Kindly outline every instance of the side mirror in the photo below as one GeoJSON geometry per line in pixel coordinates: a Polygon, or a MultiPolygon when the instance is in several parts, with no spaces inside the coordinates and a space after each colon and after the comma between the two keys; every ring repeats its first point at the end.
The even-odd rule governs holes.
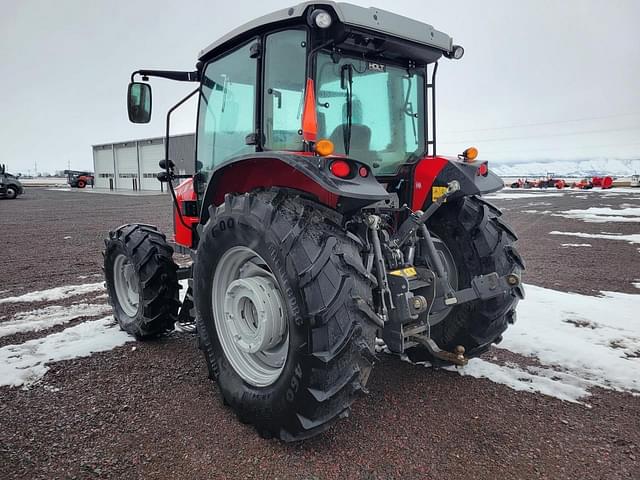
{"type": "Polygon", "coordinates": [[[132,123],[148,123],[151,117],[152,103],[152,94],[150,85],[146,83],[137,82],[133,82],[128,85],[127,100],[128,115],[129,119],[132,123]]]}

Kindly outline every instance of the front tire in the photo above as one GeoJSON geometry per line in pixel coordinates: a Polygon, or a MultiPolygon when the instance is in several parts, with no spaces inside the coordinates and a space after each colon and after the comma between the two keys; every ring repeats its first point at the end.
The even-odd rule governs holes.
{"type": "Polygon", "coordinates": [[[357,395],[364,390],[372,367],[375,335],[375,327],[360,309],[360,300],[372,304],[372,280],[363,267],[357,244],[333,221],[336,213],[310,201],[273,192],[228,196],[224,203],[214,210],[203,229],[194,265],[194,295],[200,340],[211,378],[216,380],[223,400],[234,410],[242,422],[253,424],[261,435],[293,442],[311,437],[325,430],[337,419],[346,416],[357,395]],[[274,304],[282,308],[283,328],[278,327],[278,314],[270,320],[260,317],[271,331],[277,331],[276,338],[257,354],[282,353],[283,363],[262,378],[255,379],[249,370],[238,367],[239,362],[229,345],[230,340],[247,352],[246,339],[252,335],[239,333],[239,326],[234,326],[237,336],[229,336],[221,324],[241,321],[246,315],[237,312],[238,300],[228,299],[235,294],[269,303],[266,296],[235,292],[242,283],[254,283],[275,298],[274,304]],[[243,252],[252,263],[244,273],[227,265],[234,252],[243,252]],[[230,307],[220,310],[220,302],[232,302],[230,307]],[[219,281],[226,275],[227,281],[219,281]]]}
{"type": "Polygon", "coordinates": [[[5,194],[6,198],[10,199],[14,199],[17,198],[18,194],[18,190],[13,187],[10,186],[6,188],[5,194]]]}
{"type": "Polygon", "coordinates": [[[123,330],[139,339],[153,337],[173,329],[180,304],[179,297],[179,286],[177,276],[177,267],[172,258],[173,248],[168,244],[164,235],[151,225],[131,224],[120,227],[109,233],[109,237],[105,239],[104,270],[109,299],[115,318],[123,330]]]}

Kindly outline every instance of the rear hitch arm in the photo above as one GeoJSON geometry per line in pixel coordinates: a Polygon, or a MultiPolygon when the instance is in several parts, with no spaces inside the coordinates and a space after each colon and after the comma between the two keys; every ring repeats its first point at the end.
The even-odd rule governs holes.
{"type": "MultiPolygon", "coordinates": [[[[502,276],[495,272],[474,277],[471,281],[470,287],[454,292],[457,305],[477,300],[486,300],[509,293],[514,289],[521,285],[521,279],[519,275],[513,273],[502,276]]],[[[435,303],[443,302],[444,304],[437,305],[437,309],[452,305],[447,303],[446,298],[439,297],[433,300],[435,303]]]]}
{"type": "Polygon", "coordinates": [[[410,239],[415,235],[417,231],[421,228],[449,197],[460,189],[460,184],[457,180],[453,180],[448,185],[447,191],[428,207],[426,211],[423,212],[417,211],[408,217],[391,240],[391,245],[395,248],[400,248],[410,239]]]}
{"type": "Polygon", "coordinates": [[[399,248],[410,239],[413,238],[417,231],[421,231],[425,243],[427,256],[436,274],[436,280],[442,287],[445,299],[443,300],[447,306],[459,303],[449,283],[448,278],[440,257],[437,252],[430,234],[425,224],[429,219],[440,207],[446,200],[450,196],[460,189],[460,183],[454,180],[448,184],[447,191],[428,207],[425,212],[414,212],[403,224],[391,241],[392,245],[396,248],[399,248]]]}
{"type": "Polygon", "coordinates": [[[379,291],[380,289],[381,313],[382,319],[386,322],[388,311],[385,297],[389,298],[390,308],[394,308],[391,291],[389,285],[378,232],[380,228],[380,217],[376,215],[369,215],[365,217],[367,225],[371,232],[375,270],[379,291]]]}

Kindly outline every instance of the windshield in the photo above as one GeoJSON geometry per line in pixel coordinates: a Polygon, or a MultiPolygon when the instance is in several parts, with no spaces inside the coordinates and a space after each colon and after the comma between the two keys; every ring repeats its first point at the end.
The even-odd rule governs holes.
{"type": "Polygon", "coordinates": [[[424,129],[424,79],[422,73],[404,68],[348,56],[325,53],[319,53],[317,58],[316,77],[316,94],[318,105],[318,138],[328,138],[334,143],[336,153],[344,154],[368,164],[373,168],[376,175],[394,175],[400,165],[413,160],[425,151],[424,129]]]}

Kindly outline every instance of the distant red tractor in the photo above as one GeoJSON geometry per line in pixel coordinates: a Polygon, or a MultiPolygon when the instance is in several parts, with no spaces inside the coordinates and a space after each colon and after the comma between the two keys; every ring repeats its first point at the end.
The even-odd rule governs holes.
{"type": "Polygon", "coordinates": [[[608,189],[612,188],[613,184],[613,177],[608,176],[601,177],[598,176],[590,178],[582,178],[580,181],[572,183],[571,187],[581,189],[591,189],[595,187],[598,187],[602,189],[608,189]]]}
{"type": "Polygon", "coordinates": [[[94,175],[90,172],[85,171],[65,170],[64,172],[67,176],[67,183],[73,188],[84,188],[88,185],[93,185],[94,181],[94,175]]]}
{"type": "Polygon", "coordinates": [[[571,186],[572,188],[576,188],[584,190],[593,188],[593,183],[588,178],[584,178],[576,182],[573,182],[571,186]]]}
{"type": "Polygon", "coordinates": [[[565,187],[565,183],[564,180],[551,177],[540,179],[534,182],[534,187],[541,188],[554,188],[561,189],[565,187]]]}
{"type": "MultiPolygon", "coordinates": [[[[110,301],[121,328],[141,339],[171,331],[178,319],[195,322],[199,345],[224,403],[234,410],[241,422],[253,424],[261,435],[289,441],[310,438],[348,415],[354,398],[364,392],[376,355],[376,336],[393,353],[421,356],[436,365],[461,364],[487,350],[516,319],[515,306],[525,296],[520,277],[525,265],[514,244],[518,236],[483,195],[505,186],[471,147],[458,156],[436,155],[435,78],[441,58],[460,59],[464,51],[446,34],[418,21],[379,9],[325,1],[304,3],[272,13],[237,29],[201,51],[194,71],[139,70],[132,74],[128,92],[129,120],[147,124],[151,115],[150,76],[195,83],[192,91],[168,111],[165,156],[158,179],[166,182],[174,203],[175,250],[190,255],[193,264],[178,267],[173,258],[174,248],[154,226],[130,223],[111,231],[105,242],[104,269],[110,301]],[[170,114],[194,94],[199,101],[193,176],[179,175],[168,156],[170,114]],[[189,286],[181,302],[178,280],[187,278],[189,286]]],[[[450,398],[451,409],[459,399],[450,398]]]]}
{"type": "Polygon", "coordinates": [[[510,185],[511,188],[554,188],[561,189],[565,187],[565,181],[561,179],[554,178],[554,174],[547,174],[547,176],[536,180],[530,181],[526,179],[519,179],[510,185]]]}
{"type": "Polygon", "coordinates": [[[528,189],[533,187],[535,183],[530,181],[525,178],[526,179],[519,179],[511,184],[510,187],[513,188],[521,188],[528,189]]]}
{"type": "Polygon", "coordinates": [[[592,177],[591,182],[594,188],[595,187],[599,187],[602,189],[608,189],[612,188],[613,180],[611,176],[600,177],[596,176],[598,177],[592,177]]]}

